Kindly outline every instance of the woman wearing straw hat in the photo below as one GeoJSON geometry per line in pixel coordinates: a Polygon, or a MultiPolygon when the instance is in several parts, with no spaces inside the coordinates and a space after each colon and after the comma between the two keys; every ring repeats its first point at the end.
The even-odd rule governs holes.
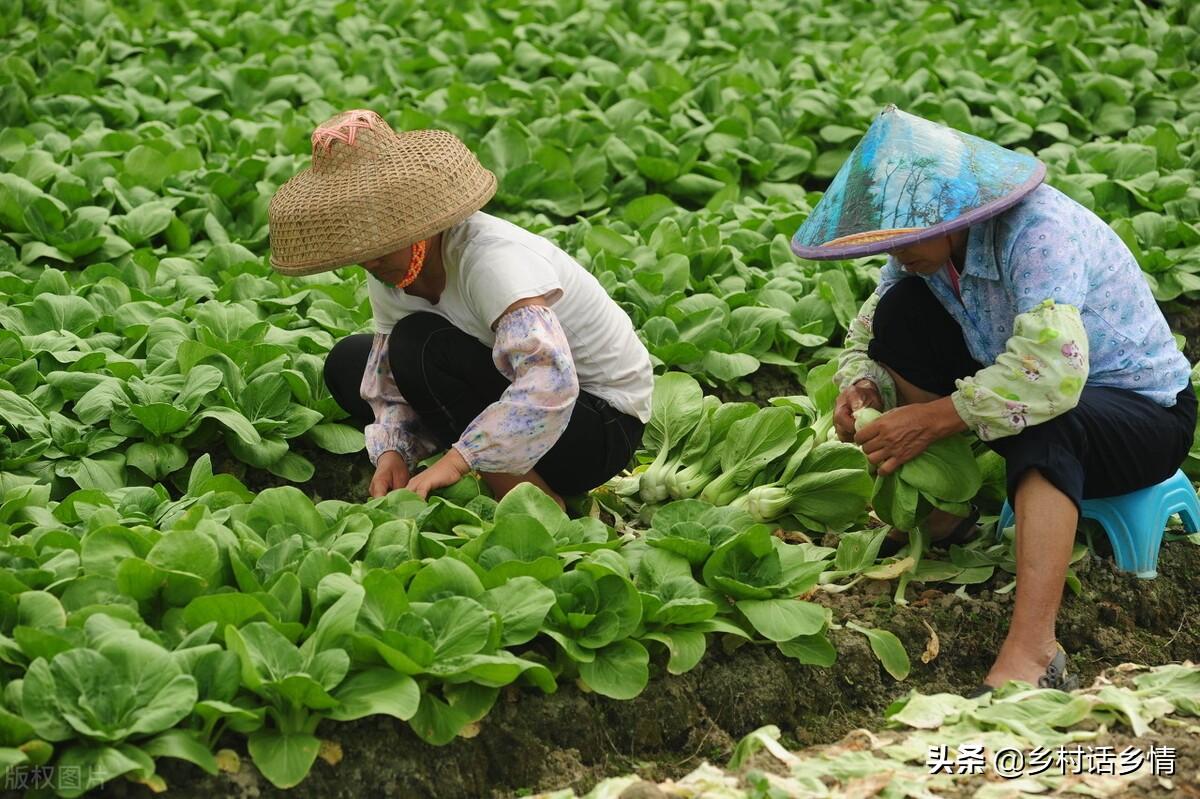
{"type": "MultiPolygon", "coordinates": [[[[856,440],[883,474],[891,473],[938,439],[970,429],[1006,460],[1008,497],[1015,508],[1017,531],[1017,598],[1008,635],[978,695],[1013,678],[1052,688],[1070,686],[1064,653],[1056,641],[1055,622],[1083,498],[1123,494],[1167,479],[1185,459],[1194,434],[1197,402],[1189,380],[1190,370],[1132,254],[1117,235],[1092,212],[1042,182],[1046,167],[1034,158],[888,107],[871,126],[791,243],[798,256],[821,260],[890,253],[878,286],[850,327],[837,375],[841,391],[835,410],[835,426],[843,440],[856,440]],[[893,410],[854,434],[852,412],[863,406],[893,410]]],[[[964,541],[974,526],[978,511],[965,521],[940,512],[929,521],[934,538],[964,541]]]]}
{"type": "Polygon", "coordinates": [[[628,463],[650,415],[651,363],[628,318],[590,273],[548,240],[479,210],[496,191],[496,179],[453,134],[432,130],[396,133],[375,112],[358,110],[336,115],[314,131],[312,165],[279,188],[270,204],[271,265],[285,275],[306,275],[359,263],[371,274],[368,287],[375,333],[352,335],[338,342],[327,356],[324,380],[339,405],[365,428],[368,455],[377,468],[369,490],[373,497],[404,486],[423,497],[477,469],[498,497],[520,482],[532,482],[556,499],[601,485],[628,463]],[[443,449],[447,453],[426,471],[412,475],[416,462],[443,449]]]}

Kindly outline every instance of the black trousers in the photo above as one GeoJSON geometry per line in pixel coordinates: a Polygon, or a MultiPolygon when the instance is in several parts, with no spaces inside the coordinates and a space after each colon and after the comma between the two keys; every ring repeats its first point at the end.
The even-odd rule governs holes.
{"type": "MultiPolygon", "coordinates": [[[[1035,468],[1079,506],[1082,499],[1119,495],[1161,482],[1173,474],[1187,456],[1194,436],[1198,401],[1191,384],[1178,393],[1175,405],[1167,408],[1133,391],[1086,384],[1076,408],[1014,435],[986,443],[1005,459],[1008,498],[1015,503],[1017,485],[1026,472],[1035,468]]],[[[971,357],[960,328],[921,278],[909,277],[892,286],[879,301],[873,323],[874,337],[868,349],[869,356],[919,388],[943,397],[955,391],[955,380],[972,375],[983,367],[971,357]]]]}
{"type": "MultiPolygon", "coordinates": [[[[389,361],[397,387],[444,449],[454,444],[468,425],[488,406],[498,399],[511,382],[495,368],[490,349],[440,316],[430,313],[414,313],[397,322],[389,338],[389,361]]],[[[536,463],[535,470],[559,495],[581,494],[602,484],[627,466],[642,438],[643,422],[618,410],[600,398],[580,390],[567,428],[551,449],[536,463]]],[[[338,341],[326,358],[323,379],[337,403],[362,427],[373,422],[375,418],[369,405],[358,392],[373,340],[372,334],[355,334],[338,341]]]]}

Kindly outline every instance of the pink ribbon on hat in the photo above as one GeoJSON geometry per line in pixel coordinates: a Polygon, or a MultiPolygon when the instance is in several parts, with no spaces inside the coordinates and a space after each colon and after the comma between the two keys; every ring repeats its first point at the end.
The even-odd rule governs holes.
{"type": "Polygon", "coordinates": [[[314,156],[319,148],[323,148],[325,154],[329,154],[334,141],[340,141],[350,146],[354,145],[357,130],[361,128],[373,128],[375,115],[372,111],[359,109],[349,111],[346,116],[335,125],[327,127],[318,127],[312,135],[311,139],[314,156]]]}

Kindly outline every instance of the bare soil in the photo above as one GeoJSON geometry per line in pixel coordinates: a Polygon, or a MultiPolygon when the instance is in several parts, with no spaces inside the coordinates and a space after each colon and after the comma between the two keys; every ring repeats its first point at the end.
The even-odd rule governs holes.
{"type": "Polygon", "coordinates": [[[718,397],[724,402],[749,401],[761,406],[767,406],[771,398],[803,393],[803,388],[791,371],[784,367],[767,364],[763,364],[755,373],[741,382],[749,388],[749,392],[744,394],[733,388],[726,386],[704,387],[705,392],[718,397]]]}

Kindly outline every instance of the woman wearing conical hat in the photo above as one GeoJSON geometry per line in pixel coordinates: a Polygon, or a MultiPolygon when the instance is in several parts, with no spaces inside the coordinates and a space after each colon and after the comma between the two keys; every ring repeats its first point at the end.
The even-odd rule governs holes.
{"type": "MultiPolygon", "coordinates": [[[[1183,463],[1194,435],[1197,402],[1189,380],[1190,370],[1130,250],[1094,213],[1042,182],[1046,167],[1034,158],[888,107],[874,122],[791,243],[798,256],[821,260],[889,253],[879,284],[850,327],[839,364],[835,427],[843,440],[856,440],[883,474],[891,473],[938,439],[969,429],[1004,458],[1017,528],[1017,583],[1015,607],[1009,633],[978,694],[1013,678],[1056,687],[1066,686],[1065,654],[1056,642],[1055,621],[1074,540],[1081,499],[1123,494],[1165,480],[1183,463]],[[860,407],[896,408],[855,434],[851,413],[860,407]]],[[[978,517],[962,520],[940,513],[929,521],[935,539],[965,540],[978,517]]]]}
{"type": "Polygon", "coordinates": [[[627,464],[650,416],[651,363],[629,320],[591,274],[550,241],[480,210],[496,191],[496,179],[453,134],[432,130],[397,133],[375,112],[358,110],[335,115],[314,131],[312,165],[280,187],[270,202],[271,265],[285,275],[307,275],[357,263],[367,269],[375,332],[349,336],[336,344],[326,359],[325,381],[337,403],[365,428],[368,455],[377,468],[369,490],[374,497],[405,486],[423,497],[477,469],[499,497],[520,482],[533,482],[557,500],[599,486],[627,464]],[[413,476],[416,462],[442,449],[447,453],[430,468],[413,476]]]}

